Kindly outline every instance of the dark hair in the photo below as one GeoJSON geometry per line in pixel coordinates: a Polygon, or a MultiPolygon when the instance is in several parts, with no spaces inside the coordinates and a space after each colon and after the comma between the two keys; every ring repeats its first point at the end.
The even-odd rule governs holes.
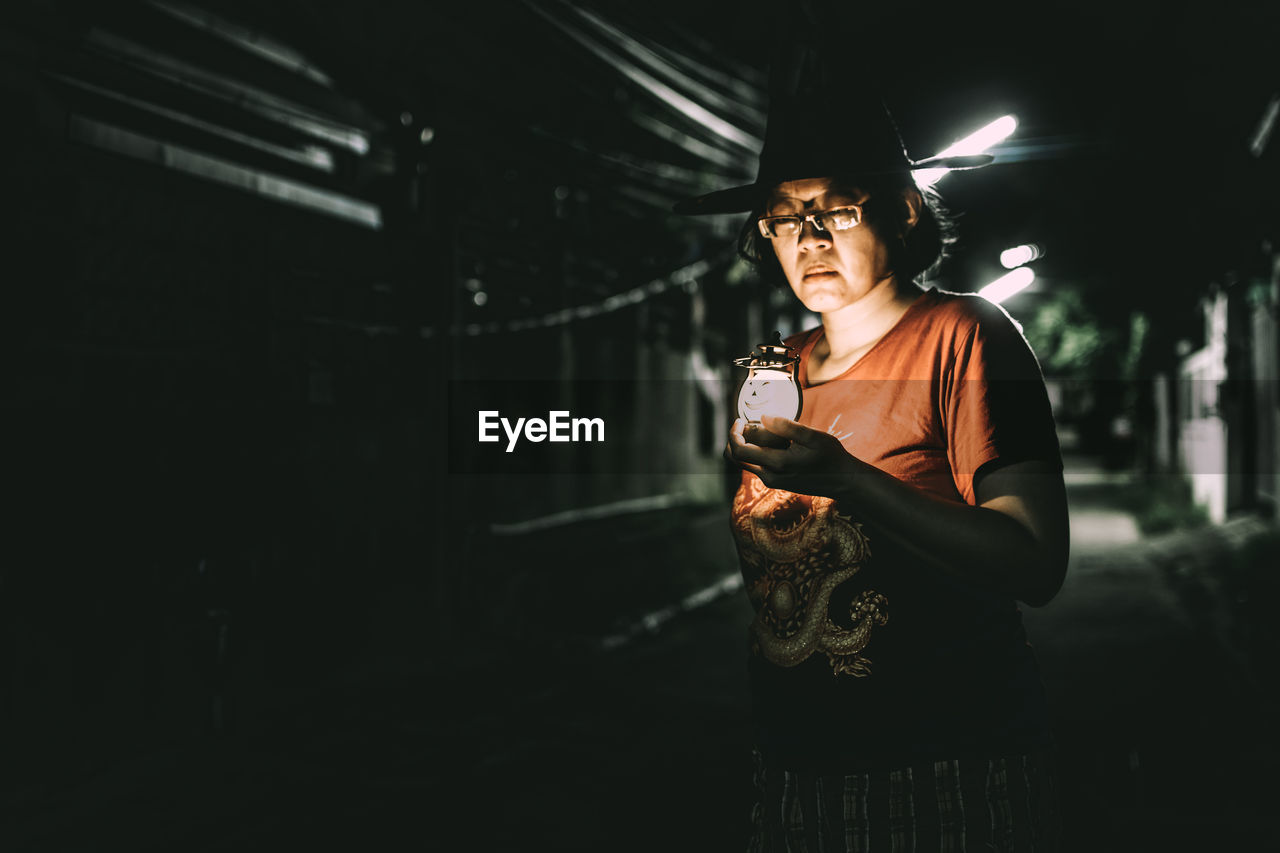
{"type": "MultiPolygon", "coordinates": [[[[900,241],[898,234],[908,215],[903,190],[917,187],[911,175],[904,173],[867,177],[837,178],[839,184],[858,188],[871,195],[864,208],[864,225],[872,228],[889,249],[890,264],[901,282],[909,282],[928,277],[935,273],[956,238],[954,223],[937,193],[931,189],[920,190],[923,202],[916,225],[900,241]]],[[[753,264],[764,279],[780,287],[788,286],[769,239],[759,233],[756,222],[766,211],[762,207],[753,211],[740,230],[738,241],[738,254],[753,264]]]]}

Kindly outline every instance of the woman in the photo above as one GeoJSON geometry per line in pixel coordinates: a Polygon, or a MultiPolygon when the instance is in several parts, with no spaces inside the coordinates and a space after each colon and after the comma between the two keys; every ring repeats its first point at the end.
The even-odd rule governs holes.
{"type": "Polygon", "coordinates": [[[798,351],[804,406],[798,421],[766,416],[760,425],[733,424],[726,454],[744,470],[733,505],[733,522],[748,593],[757,614],[751,626],[750,672],[759,741],[751,850],[1051,850],[1057,843],[1049,732],[1041,683],[1015,601],[1040,607],[1057,593],[1066,572],[1068,530],[1059,449],[1040,370],[1020,331],[1000,308],[976,296],[922,290],[912,281],[939,258],[945,240],[935,199],[926,199],[910,177],[919,168],[982,166],[982,157],[911,162],[880,103],[851,103],[844,91],[825,89],[774,101],[757,182],[681,203],[687,213],[753,210],[744,233],[743,252],[779,274],[822,325],[786,341],[798,351]]]}

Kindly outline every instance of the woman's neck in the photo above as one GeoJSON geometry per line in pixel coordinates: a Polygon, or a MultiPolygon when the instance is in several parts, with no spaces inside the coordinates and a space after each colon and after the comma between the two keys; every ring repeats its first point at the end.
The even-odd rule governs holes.
{"type": "Polygon", "coordinates": [[[861,299],[835,311],[822,314],[825,343],[824,347],[826,359],[837,361],[865,350],[893,327],[921,293],[913,284],[899,285],[893,276],[879,283],[861,299]]]}

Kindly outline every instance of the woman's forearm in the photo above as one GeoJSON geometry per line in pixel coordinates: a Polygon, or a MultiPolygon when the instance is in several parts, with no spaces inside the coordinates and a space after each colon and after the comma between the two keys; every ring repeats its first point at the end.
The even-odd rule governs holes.
{"type": "Polygon", "coordinates": [[[908,550],[945,572],[972,583],[998,590],[1036,607],[1054,596],[1064,579],[1069,542],[1069,528],[1060,466],[1044,460],[1010,463],[974,479],[978,507],[939,497],[902,481],[851,455],[836,437],[786,419],[766,416],[764,427],[752,426],[748,442],[745,422],[735,421],[728,444],[729,457],[773,488],[835,498],[854,516],[885,534],[908,550]]]}
{"type": "Polygon", "coordinates": [[[1036,607],[1047,602],[1060,586],[1066,557],[1051,543],[1040,541],[1030,529],[1012,516],[998,510],[946,500],[904,482],[864,462],[850,456],[849,471],[831,497],[836,498],[858,518],[882,532],[907,550],[947,573],[974,584],[995,589],[1036,607]]]}

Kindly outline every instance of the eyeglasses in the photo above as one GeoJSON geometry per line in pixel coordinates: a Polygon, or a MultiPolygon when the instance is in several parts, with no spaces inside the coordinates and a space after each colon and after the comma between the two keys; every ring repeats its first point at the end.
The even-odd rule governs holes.
{"type": "Polygon", "coordinates": [[[857,226],[861,223],[863,203],[843,206],[827,210],[804,214],[764,217],[757,220],[759,231],[763,236],[773,239],[797,236],[801,232],[805,223],[811,220],[818,230],[828,232],[846,230],[857,226]]]}

